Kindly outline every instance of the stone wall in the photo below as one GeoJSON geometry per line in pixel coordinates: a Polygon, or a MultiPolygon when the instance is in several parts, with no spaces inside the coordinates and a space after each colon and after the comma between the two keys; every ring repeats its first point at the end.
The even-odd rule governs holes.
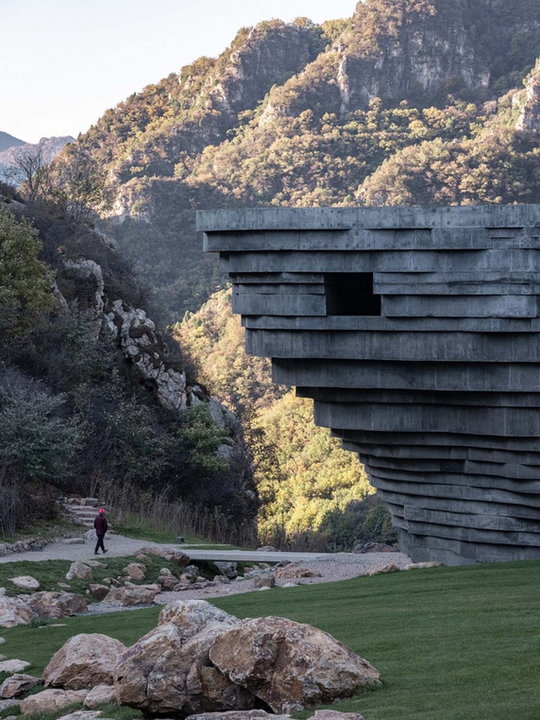
{"type": "Polygon", "coordinates": [[[205,250],[219,252],[232,281],[234,310],[243,315],[248,352],[272,358],[274,381],[296,386],[298,394],[315,399],[315,422],[331,428],[348,449],[358,452],[389,510],[399,532],[401,548],[416,560],[433,559],[455,564],[540,557],[540,315],[540,205],[433,208],[380,208],[220,210],[198,213],[198,227],[205,232],[205,250]]]}

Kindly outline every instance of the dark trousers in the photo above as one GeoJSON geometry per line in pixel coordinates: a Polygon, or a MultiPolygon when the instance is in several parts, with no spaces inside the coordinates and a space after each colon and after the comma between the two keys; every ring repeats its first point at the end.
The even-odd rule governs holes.
{"type": "Polygon", "coordinates": [[[94,553],[97,554],[99,549],[101,548],[102,552],[105,553],[105,550],[103,542],[105,534],[101,534],[97,534],[97,541],[94,553]]]}

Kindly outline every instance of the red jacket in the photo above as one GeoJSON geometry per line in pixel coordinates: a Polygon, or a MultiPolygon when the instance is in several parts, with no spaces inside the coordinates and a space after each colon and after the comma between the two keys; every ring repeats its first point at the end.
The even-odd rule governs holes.
{"type": "Polygon", "coordinates": [[[108,525],[107,520],[103,514],[98,514],[94,521],[94,526],[97,535],[104,535],[108,529],[108,525]]]}

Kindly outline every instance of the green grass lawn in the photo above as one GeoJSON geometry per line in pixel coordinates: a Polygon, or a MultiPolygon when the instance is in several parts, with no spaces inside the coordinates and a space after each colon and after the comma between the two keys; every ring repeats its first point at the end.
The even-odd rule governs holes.
{"type": "MultiPolygon", "coordinates": [[[[360,578],[344,582],[258,592],[213,600],[216,605],[240,617],[268,615],[280,615],[325,629],[375,665],[382,673],[384,685],[381,689],[332,705],[333,709],[360,712],[369,720],[538,720],[540,716],[540,561],[455,568],[440,568],[360,578]]],[[[40,672],[52,654],[71,635],[81,632],[103,632],[130,644],[156,624],[159,607],[144,610],[67,619],[65,627],[19,628],[1,631],[6,640],[1,650],[9,657],[19,657],[33,662],[32,672],[40,672]]]]}

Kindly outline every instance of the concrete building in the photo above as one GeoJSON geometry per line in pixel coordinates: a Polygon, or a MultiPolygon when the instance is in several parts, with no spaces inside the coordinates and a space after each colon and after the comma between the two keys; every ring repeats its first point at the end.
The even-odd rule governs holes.
{"type": "Polygon", "coordinates": [[[387,505],[398,530],[401,548],[416,560],[438,559],[450,564],[540,558],[540,205],[431,208],[418,207],[225,210],[199,212],[197,227],[205,232],[205,250],[218,252],[232,280],[234,310],[243,316],[248,353],[272,357],[274,381],[296,386],[299,395],[314,398],[316,423],[331,428],[349,450],[357,452],[387,505]]]}

